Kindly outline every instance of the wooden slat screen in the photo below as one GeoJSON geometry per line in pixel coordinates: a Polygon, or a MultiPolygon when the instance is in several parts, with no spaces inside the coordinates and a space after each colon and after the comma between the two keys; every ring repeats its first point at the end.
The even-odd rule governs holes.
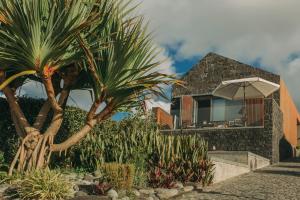
{"type": "Polygon", "coordinates": [[[194,105],[193,97],[191,96],[182,96],[181,109],[181,113],[182,127],[184,128],[193,124],[193,103],[194,105]]]}
{"type": "Polygon", "coordinates": [[[247,125],[250,126],[263,126],[264,116],[264,104],[263,99],[259,98],[261,99],[246,99],[246,103],[247,119],[247,125]]]}

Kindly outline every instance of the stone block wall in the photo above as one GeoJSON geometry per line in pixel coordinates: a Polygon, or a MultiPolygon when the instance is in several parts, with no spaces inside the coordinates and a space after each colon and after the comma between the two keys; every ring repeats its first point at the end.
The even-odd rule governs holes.
{"type": "Polygon", "coordinates": [[[272,101],[272,122],[273,128],[272,133],[273,131],[272,138],[272,161],[275,163],[280,161],[280,151],[279,147],[280,147],[279,143],[280,141],[283,137],[284,132],[283,129],[283,114],[281,110],[279,105],[274,101],[272,101]]]}
{"type": "Polygon", "coordinates": [[[279,140],[282,136],[282,114],[279,108],[277,103],[272,99],[266,99],[264,109],[265,111],[264,126],[260,127],[227,128],[216,128],[194,129],[165,130],[162,130],[162,133],[167,134],[181,134],[186,135],[195,134],[199,135],[208,142],[209,151],[217,150],[222,151],[249,151],[256,154],[264,157],[270,159],[272,163],[277,163],[279,160],[279,140]]]}

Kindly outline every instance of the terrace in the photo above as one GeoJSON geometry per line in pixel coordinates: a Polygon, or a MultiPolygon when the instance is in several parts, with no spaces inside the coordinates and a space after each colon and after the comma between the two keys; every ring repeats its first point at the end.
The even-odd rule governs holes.
{"type": "Polygon", "coordinates": [[[264,98],[246,99],[245,101],[246,107],[243,100],[229,100],[222,98],[205,95],[202,96],[184,96],[173,98],[171,106],[171,114],[173,118],[173,129],[210,129],[239,128],[262,127],[264,126],[264,98]],[[245,116],[245,108],[247,114],[245,116]]]}

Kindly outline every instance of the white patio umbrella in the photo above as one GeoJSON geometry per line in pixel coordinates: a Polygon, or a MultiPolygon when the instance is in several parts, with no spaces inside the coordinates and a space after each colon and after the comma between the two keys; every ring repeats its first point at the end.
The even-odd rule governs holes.
{"type": "MultiPolygon", "coordinates": [[[[213,95],[216,96],[231,100],[244,100],[244,111],[245,117],[247,116],[246,109],[246,98],[262,98],[267,97],[276,91],[281,87],[277,84],[258,77],[253,77],[251,78],[236,79],[234,80],[224,81],[213,91],[213,95]]],[[[245,124],[246,126],[246,121],[245,124]]]]}

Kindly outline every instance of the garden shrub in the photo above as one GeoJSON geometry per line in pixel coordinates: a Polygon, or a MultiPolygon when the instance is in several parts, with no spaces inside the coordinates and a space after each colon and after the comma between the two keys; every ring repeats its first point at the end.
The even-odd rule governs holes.
{"type": "MultiPolygon", "coordinates": [[[[116,121],[108,120],[96,126],[86,138],[79,144],[70,148],[66,154],[61,155],[55,154],[50,165],[52,167],[84,169],[92,172],[96,170],[98,166],[108,163],[133,164],[135,169],[135,176],[133,181],[136,186],[146,187],[148,182],[153,186],[160,186],[171,187],[174,181],[189,182],[200,182],[204,185],[210,184],[213,176],[213,165],[207,156],[207,143],[202,140],[199,136],[179,136],[161,135],[158,127],[150,114],[146,118],[143,113],[139,112],[137,114],[131,115],[120,121],[116,121]]],[[[0,131],[0,151],[4,151],[5,162],[10,162],[15,152],[17,142],[14,137],[15,131],[9,116],[10,114],[8,108],[1,110],[7,106],[6,101],[0,98],[0,131]]],[[[62,141],[80,128],[85,118],[85,111],[72,107],[67,107],[61,129],[56,142],[62,141]]],[[[43,102],[43,100],[20,98],[20,106],[25,108],[25,116],[32,112],[35,116],[43,102]]],[[[35,121],[31,117],[30,122],[35,121]]]]}
{"type": "Polygon", "coordinates": [[[150,173],[149,175],[150,185],[154,187],[171,187],[175,181],[186,182],[197,182],[202,183],[203,186],[211,184],[213,179],[213,163],[209,159],[207,154],[208,150],[208,147],[206,142],[202,140],[199,136],[195,135],[184,136],[176,135],[178,136],[168,135],[156,135],[155,145],[154,146],[152,155],[150,159],[149,169],[150,173]]]}
{"type": "Polygon", "coordinates": [[[56,171],[51,171],[48,169],[44,170],[39,170],[33,171],[27,174],[21,179],[17,183],[18,186],[17,191],[18,194],[21,199],[29,199],[50,200],[48,199],[55,200],[60,200],[67,199],[73,196],[72,184],[64,179],[62,174],[56,171]]]}
{"type": "MultiPolygon", "coordinates": [[[[9,164],[13,159],[17,151],[19,142],[18,136],[17,136],[13,122],[12,123],[9,107],[7,102],[5,98],[0,98],[0,151],[4,152],[4,160],[6,164],[9,164]]],[[[85,119],[85,111],[72,107],[67,107],[64,116],[64,120],[60,130],[56,139],[56,142],[60,142],[66,139],[70,134],[75,132],[79,130],[81,126],[85,119]]],[[[20,106],[29,122],[29,123],[33,123],[40,109],[44,102],[44,99],[36,99],[21,97],[18,101],[20,106]]],[[[72,149],[69,151],[67,156],[54,154],[54,158],[50,164],[52,166],[56,165],[61,166],[71,166],[75,162],[78,157],[73,154],[77,153],[72,149]]],[[[52,116],[49,115],[44,128],[43,126],[43,131],[48,126],[52,116]]]]}
{"type": "Polygon", "coordinates": [[[131,189],[133,185],[135,173],[135,169],[134,165],[130,164],[109,163],[108,163],[103,163],[99,168],[103,174],[104,180],[101,180],[107,182],[117,189],[131,189]]]}
{"type": "Polygon", "coordinates": [[[4,158],[4,154],[1,150],[0,152],[0,168],[3,164],[4,166],[5,161],[4,158]]]}

